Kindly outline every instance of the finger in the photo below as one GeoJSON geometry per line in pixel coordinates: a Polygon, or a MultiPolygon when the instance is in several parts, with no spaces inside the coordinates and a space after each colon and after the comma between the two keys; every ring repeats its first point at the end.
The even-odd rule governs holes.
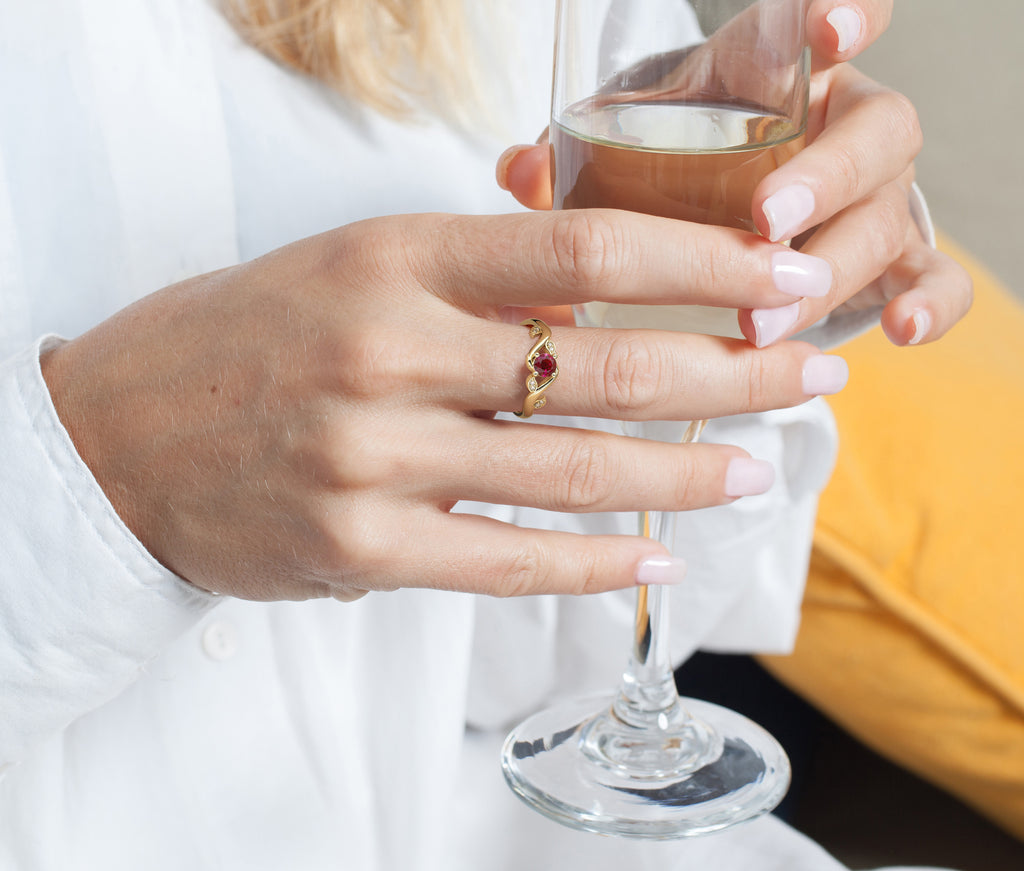
{"type": "Polygon", "coordinates": [[[754,460],[738,447],[707,444],[683,445],[578,429],[496,420],[467,420],[457,429],[445,417],[447,443],[466,446],[452,451],[438,450],[436,439],[413,440],[403,461],[409,468],[410,493],[429,503],[441,504],[446,499],[494,504],[509,504],[561,512],[664,510],[687,510],[725,504],[743,496],[760,494],[770,487],[774,477],[770,464],[754,460]]]}
{"type": "MultiPolygon", "coordinates": [[[[410,219],[409,233],[429,236],[418,249],[430,254],[417,265],[421,284],[458,307],[494,318],[504,306],[566,305],[600,300],[610,302],[670,304],[703,304],[734,308],[778,306],[793,302],[794,297],[826,295],[833,279],[825,262],[774,244],[748,232],[614,210],[588,209],[466,219],[453,215],[439,228],[436,222],[410,219]]],[[[404,257],[410,249],[408,236],[398,239],[393,232],[380,245],[398,244],[404,257]]],[[[375,252],[374,264],[383,261],[387,250],[375,252]]]]}
{"type": "Polygon", "coordinates": [[[551,164],[550,145],[544,143],[535,145],[519,145],[510,147],[499,158],[496,169],[497,184],[503,189],[511,192],[519,203],[533,210],[550,210],[552,205],[551,164]]]}
{"type": "Polygon", "coordinates": [[[899,346],[923,344],[940,338],[968,312],[973,300],[973,283],[969,274],[962,266],[950,257],[933,249],[921,240],[910,243],[906,252],[877,282],[885,298],[890,300],[883,311],[881,321],[884,332],[892,343],[899,346]]]}
{"type": "Polygon", "coordinates": [[[633,587],[643,580],[678,583],[685,571],[681,560],[672,560],[662,546],[650,539],[629,536],[583,535],[557,531],[522,529],[481,516],[443,513],[433,509],[425,509],[413,519],[405,512],[400,523],[396,522],[388,548],[381,548],[380,559],[367,561],[369,575],[362,586],[420,587],[505,597],[544,594],[588,594],[633,587]]]}
{"type": "MultiPolygon", "coordinates": [[[[541,412],[618,420],[681,420],[704,419],[798,405],[817,395],[837,392],[845,385],[845,363],[839,358],[825,356],[812,346],[801,342],[781,343],[760,352],[744,341],[699,335],[648,330],[553,328],[552,335],[557,355],[557,377],[543,394],[547,402],[541,412]]],[[[527,393],[525,355],[530,346],[527,331],[478,321],[460,332],[463,341],[438,348],[430,363],[449,374],[438,383],[435,401],[443,407],[464,411],[521,409],[527,393]],[[487,354],[466,355],[466,347],[488,348],[487,354]]]]}
{"type": "Polygon", "coordinates": [[[910,221],[907,191],[902,180],[887,185],[856,203],[820,227],[802,246],[802,250],[828,261],[834,274],[832,288],[824,298],[805,299],[790,308],[741,313],[739,320],[743,334],[758,347],[763,347],[810,326],[855,296],[860,304],[868,301],[858,295],[882,274],[901,255],[910,221]],[[788,319],[780,320],[784,313],[791,315],[788,319]]]}
{"type": "Polygon", "coordinates": [[[773,241],[787,240],[820,223],[906,171],[921,148],[922,136],[916,113],[911,103],[900,94],[875,84],[848,66],[838,71],[828,126],[810,145],[764,179],[755,192],[752,207],[755,223],[762,234],[773,241]]]}
{"type": "Polygon", "coordinates": [[[817,70],[852,59],[875,41],[887,28],[892,20],[893,0],[813,0],[809,8],[807,19],[807,32],[813,55],[813,69],[817,70]]]}

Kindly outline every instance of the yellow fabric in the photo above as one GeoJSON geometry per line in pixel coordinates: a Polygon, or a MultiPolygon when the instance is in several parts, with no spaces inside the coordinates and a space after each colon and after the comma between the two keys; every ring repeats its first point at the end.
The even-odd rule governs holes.
{"type": "Polygon", "coordinates": [[[946,242],[943,247],[973,272],[976,297],[971,313],[943,341],[920,348],[894,348],[878,330],[849,344],[841,351],[851,364],[851,383],[833,402],[840,433],[839,465],[822,499],[801,629],[794,656],[763,658],[769,670],[878,752],[951,792],[1024,839],[1024,385],[1024,309],[992,276],[946,242]]]}

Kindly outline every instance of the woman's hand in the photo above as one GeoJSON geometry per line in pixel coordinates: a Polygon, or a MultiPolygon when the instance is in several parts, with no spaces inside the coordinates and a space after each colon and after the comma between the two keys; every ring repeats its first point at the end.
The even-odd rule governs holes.
{"type": "MultiPolygon", "coordinates": [[[[736,307],[779,307],[794,298],[776,287],[775,255],[795,256],[785,247],[739,231],[597,210],[480,218],[417,216],[370,220],[291,245],[245,265],[183,282],[147,297],[84,335],[43,355],[43,370],[57,409],[81,455],[125,522],[159,561],[201,588],[251,599],[356,598],[367,591],[420,586],[504,595],[590,592],[670,579],[680,572],[657,543],[644,539],[528,530],[450,511],[460,499],[574,512],[690,508],[720,504],[768,488],[772,470],[733,446],[669,444],[492,418],[495,411],[522,408],[530,336],[506,307],[566,305],[590,299],[645,303],[722,301],[736,307]]],[[[667,333],[564,328],[554,330],[560,371],[545,412],[608,418],[689,420],[793,405],[843,387],[844,361],[793,341],[759,352],[742,341],[667,333]]]]}
{"type": "MultiPolygon", "coordinates": [[[[921,145],[921,133],[914,107],[902,96],[876,83],[842,63],[869,45],[889,24],[892,0],[816,0],[810,5],[807,29],[814,57],[807,148],[762,181],[753,196],[752,213],[757,229],[773,242],[794,239],[795,248],[825,260],[832,267],[833,283],[828,293],[780,308],[740,310],[740,327],[749,340],[761,348],[811,325],[832,311],[883,305],[882,326],[895,344],[914,344],[938,339],[965,314],[971,303],[971,282],[965,271],[951,259],[931,249],[910,218],[909,198],[913,177],[913,161],[921,145]]],[[[498,161],[498,182],[526,206],[536,209],[551,209],[550,150],[543,140],[540,145],[511,147],[498,161]]],[[[695,56],[692,65],[682,68],[681,76],[700,75],[700,58],[695,56]]],[[[668,91],[686,84],[669,78],[658,85],[668,91]]]]}

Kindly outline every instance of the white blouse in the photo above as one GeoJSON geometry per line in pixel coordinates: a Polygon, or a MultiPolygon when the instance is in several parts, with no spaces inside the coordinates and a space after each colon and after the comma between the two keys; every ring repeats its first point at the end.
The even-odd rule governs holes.
{"type": "MultiPolygon", "coordinates": [[[[503,729],[554,696],[614,686],[628,650],[632,596],[501,601],[419,589],[369,596],[358,602],[254,603],[206,595],[165,571],[127,530],[76,453],[52,406],[38,367],[39,344],[78,334],[137,298],[177,280],[248,259],[301,237],[372,215],[433,210],[478,213],[512,210],[511,200],[493,182],[493,162],[505,143],[532,140],[547,122],[551,3],[494,3],[516,27],[492,33],[486,56],[507,58],[494,85],[508,130],[486,141],[471,141],[438,123],[398,124],[354,109],[246,47],[206,0],[37,0],[0,6],[0,611],[0,868],[24,871],[219,869],[415,869],[631,867],[681,868],[699,860],[716,869],[834,869],[835,862],[773,818],[691,844],[643,845],[570,833],[522,808],[502,785],[495,751],[503,729]]],[[[817,494],[830,472],[836,438],[826,404],[817,400],[797,409],[723,422],[707,437],[741,444],[777,465],[780,481],[770,494],[681,518],[676,549],[691,565],[688,583],[675,591],[675,652],[680,660],[697,648],[785,651],[795,634],[817,494]]],[[[633,517],[574,517],[465,505],[526,525],[632,532],[633,517]]]]}

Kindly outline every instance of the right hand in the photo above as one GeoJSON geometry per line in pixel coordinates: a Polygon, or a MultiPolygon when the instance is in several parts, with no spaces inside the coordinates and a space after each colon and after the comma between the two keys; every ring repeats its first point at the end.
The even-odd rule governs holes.
{"type": "MultiPolygon", "coordinates": [[[[43,370],[57,409],[81,455],[127,525],[158,560],[182,577],[207,590],[251,599],[356,598],[369,590],[421,586],[495,594],[592,592],[633,585],[642,562],[665,552],[648,539],[518,529],[480,517],[450,513],[460,499],[573,512],[694,508],[730,502],[750,487],[751,462],[739,448],[711,445],[670,445],[593,432],[493,419],[493,411],[517,409],[523,401],[528,331],[517,324],[528,306],[566,305],[588,300],[773,307],[793,301],[773,286],[771,255],[787,249],[750,234],[637,215],[596,211],[471,218],[434,215],[376,219],[287,246],[256,261],[166,287],[43,357],[43,370]]],[[[562,373],[548,393],[551,413],[625,419],[699,419],[794,405],[831,388],[805,388],[805,373],[837,364],[807,344],[788,342],[759,353],[743,342],[680,334],[564,328],[554,331],[562,373]]]]}
{"type": "MultiPolygon", "coordinates": [[[[807,29],[813,60],[807,147],[763,179],[752,198],[752,217],[762,235],[777,241],[796,236],[795,247],[830,263],[834,279],[830,293],[791,308],[786,328],[761,330],[757,324],[766,320],[764,312],[740,311],[740,328],[751,341],[762,345],[807,328],[832,312],[882,307],[881,322],[888,338],[897,346],[937,341],[965,315],[972,302],[972,286],[967,272],[948,256],[932,249],[911,221],[908,195],[914,176],[913,162],[921,146],[921,133],[915,110],[905,97],[871,80],[846,63],[882,34],[892,15],[892,0],[814,0],[808,6],[807,29]],[[802,202],[811,201],[811,210],[777,228],[773,225],[766,201],[783,192],[800,192],[802,202]],[[837,11],[844,22],[842,39],[829,20],[837,11]]],[[[551,153],[545,132],[537,145],[513,146],[497,162],[497,181],[529,209],[552,208],[551,153]]],[[[746,73],[743,63],[714,66],[716,56],[695,49],[675,73],[651,85],[670,94],[693,87],[705,94],[734,76],[741,81],[746,73]]],[[[752,6],[726,27],[745,28],[757,25],[762,10],[752,6]]]]}

